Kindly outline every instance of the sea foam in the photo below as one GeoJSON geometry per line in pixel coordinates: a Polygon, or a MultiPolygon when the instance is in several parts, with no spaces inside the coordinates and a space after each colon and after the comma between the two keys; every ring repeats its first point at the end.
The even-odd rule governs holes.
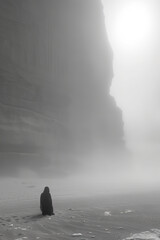
{"type": "Polygon", "coordinates": [[[122,240],[159,240],[160,238],[160,229],[152,229],[149,231],[147,231],[139,233],[132,234],[131,236],[124,239],[122,240]]]}

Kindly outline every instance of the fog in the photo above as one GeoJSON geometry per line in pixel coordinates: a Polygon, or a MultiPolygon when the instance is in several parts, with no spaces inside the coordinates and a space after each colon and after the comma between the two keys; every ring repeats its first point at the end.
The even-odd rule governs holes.
{"type": "Polygon", "coordinates": [[[159,40],[160,36],[159,27],[159,10],[160,8],[159,1],[142,1],[124,1],[126,0],[116,1],[104,0],[103,2],[106,21],[106,27],[109,38],[114,54],[114,59],[113,66],[114,76],[110,90],[111,94],[116,100],[117,105],[121,108],[124,122],[124,137],[126,145],[131,154],[130,161],[132,165],[131,170],[131,175],[135,177],[134,181],[145,187],[148,185],[148,189],[159,187],[160,177],[158,172],[159,166],[159,131],[160,127],[159,122],[159,77],[160,73],[159,68],[159,40]]]}
{"type": "Polygon", "coordinates": [[[0,0],[1,31],[0,44],[1,79],[0,98],[0,132],[3,137],[0,141],[0,175],[6,182],[6,187],[13,180],[22,187],[26,184],[40,191],[45,185],[49,185],[55,193],[61,195],[65,194],[82,195],[102,193],[119,193],[152,190],[157,188],[160,182],[158,171],[159,163],[159,115],[158,111],[159,103],[158,79],[159,75],[158,62],[159,38],[157,9],[159,5],[157,1],[142,1],[147,10],[146,25],[146,32],[139,38],[134,38],[135,46],[127,34],[123,40],[115,36],[116,21],[123,19],[122,9],[126,7],[127,1],[93,0],[78,1],[72,0],[58,0],[50,1],[38,0],[32,1],[18,0],[12,1],[0,0]],[[127,39],[127,44],[122,41],[127,39]]]}

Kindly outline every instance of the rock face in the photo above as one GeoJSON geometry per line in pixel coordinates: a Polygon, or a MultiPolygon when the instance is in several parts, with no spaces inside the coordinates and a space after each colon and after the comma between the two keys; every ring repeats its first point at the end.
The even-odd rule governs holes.
{"type": "Polygon", "coordinates": [[[112,78],[112,52],[106,36],[102,5],[99,0],[25,0],[0,0],[0,136],[0,152],[1,174],[14,174],[18,169],[25,168],[32,169],[39,172],[52,162],[56,173],[57,172],[65,171],[66,167],[70,168],[77,160],[86,156],[92,152],[97,148],[105,149],[107,151],[123,147],[123,127],[120,109],[117,108],[113,98],[109,95],[109,91],[112,78]]]}

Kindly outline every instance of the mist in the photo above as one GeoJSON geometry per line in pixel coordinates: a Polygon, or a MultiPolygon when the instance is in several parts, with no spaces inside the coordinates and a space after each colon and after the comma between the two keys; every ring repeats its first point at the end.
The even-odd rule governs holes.
{"type": "MultiPolygon", "coordinates": [[[[153,53],[153,41],[159,35],[154,35],[158,26],[153,23],[151,35],[152,41],[147,40],[142,49],[139,45],[135,51],[120,45],[119,38],[113,39],[115,21],[127,1],[94,0],[76,1],[72,0],[50,1],[39,0],[31,1],[15,0],[13,4],[12,0],[0,0],[1,34],[0,41],[1,65],[0,74],[1,78],[0,99],[0,130],[2,137],[0,141],[0,177],[5,180],[15,179],[20,185],[23,181],[40,189],[46,184],[55,185],[53,191],[76,194],[116,193],[152,190],[158,188],[160,178],[158,173],[159,161],[159,133],[158,113],[155,119],[155,113],[158,108],[158,55],[153,64],[153,60],[158,48],[158,42],[153,53]]],[[[153,14],[158,4],[155,0],[149,7],[153,14]]]]}
{"type": "Polygon", "coordinates": [[[158,173],[159,165],[159,109],[158,111],[159,82],[158,78],[159,74],[159,39],[159,1],[124,1],[114,1],[104,0],[103,3],[106,22],[106,26],[108,37],[114,53],[113,69],[114,75],[110,90],[111,95],[115,98],[117,104],[122,111],[122,116],[124,123],[124,137],[126,146],[131,155],[128,159],[130,163],[130,175],[135,185],[140,186],[144,189],[147,188],[151,190],[155,188],[159,189],[160,178],[158,173]]]}

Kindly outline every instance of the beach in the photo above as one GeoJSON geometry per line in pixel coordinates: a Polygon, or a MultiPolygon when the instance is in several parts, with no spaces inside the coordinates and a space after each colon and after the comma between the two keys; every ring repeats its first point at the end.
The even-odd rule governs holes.
{"type": "MultiPolygon", "coordinates": [[[[35,194],[34,198],[29,197],[27,198],[23,194],[19,197],[5,199],[1,197],[0,208],[0,240],[18,240],[29,239],[27,240],[40,239],[46,240],[53,239],[64,239],[68,240],[71,239],[84,240],[95,239],[99,240],[107,239],[111,240],[132,239],[159,239],[160,233],[160,194],[154,191],[153,194],[144,193],[134,194],[115,194],[111,195],[103,194],[88,196],[86,196],[57,195],[53,196],[53,201],[55,216],[42,216],[39,207],[39,201],[38,194],[35,194]]],[[[32,193],[35,191],[32,185],[28,188],[32,193]]]]}

